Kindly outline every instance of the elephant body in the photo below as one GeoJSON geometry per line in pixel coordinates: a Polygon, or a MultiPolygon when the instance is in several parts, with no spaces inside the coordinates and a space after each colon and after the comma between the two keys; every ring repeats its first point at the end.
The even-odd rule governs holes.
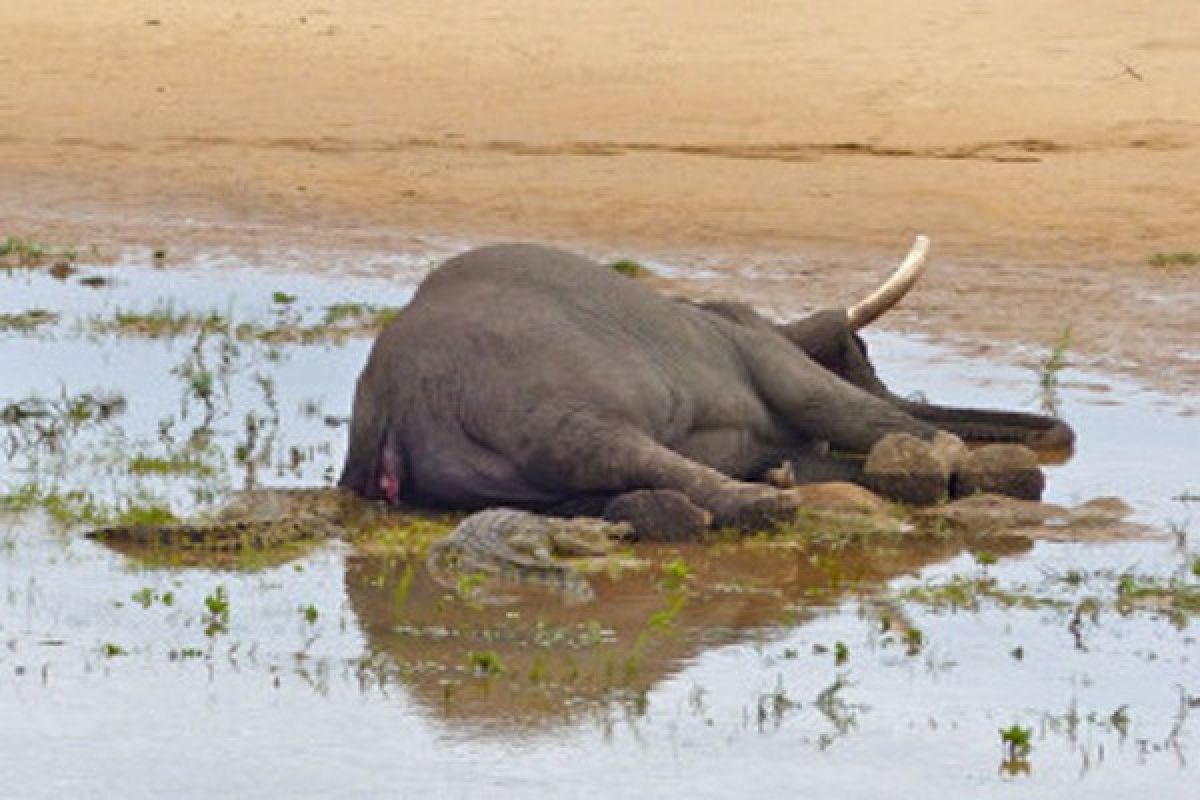
{"type": "Polygon", "coordinates": [[[1069,428],[1040,416],[922,407],[892,396],[875,376],[861,342],[839,311],[823,312],[791,325],[774,325],[743,305],[681,303],[583,257],[544,246],[513,244],[479,248],[447,261],[422,283],[409,306],[380,334],[357,384],[348,452],[340,484],[368,497],[466,509],[503,505],[546,510],[586,498],[612,498],[642,489],[677,492],[726,523],[748,505],[787,507],[786,493],[748,483],[785,459],[796,465],[801,480],[860,477],[861,463],[825,453],[865,454],[886,435],[899,432],[929,442],[940,427],[956,428],[941,417],[957,413],[962,427],[997,439],[1070,438],[1069,428]]]}

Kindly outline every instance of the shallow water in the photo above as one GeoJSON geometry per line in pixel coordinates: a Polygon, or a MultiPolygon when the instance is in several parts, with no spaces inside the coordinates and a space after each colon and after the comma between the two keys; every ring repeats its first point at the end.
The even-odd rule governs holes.
{"type": "MultiPolygon", "coordinates": [[[[1052,400],[1080,434],[1075,458],[1049,469],[1049,500],[1072,502],[1112,493],[1132,504],[1139,519],[1171,535],[1122,543],[994,547],[995,564],[948,540],[892,542],[859,550],[765,544],[640,549],[654,565],[648,572],[595,580],[599,601],[578,607],[536,596],[517,606],[478,609],[447,598],[415,564],[330,543],[291,563],[248,571],[141,566],[34,511],[0,515],[0,774],[13,797],[108,796],[465,796],[493,788],[527,797],[803,794],[844,797],[929,796],[1192,796],[1198,739],[1191,713],[1200,702],[1194,617],[1116,608],[1120,576],[1194,583],[1196,505],[1174,498],[1196,494],[1195,418],[1180,415],[1172,399],[1121,380],[1064,369],[1050,398],[1032,370],[969,359],[937,345],[882,333],[871,336],[873,358],[893,388],[943,402],[1035,409],[1052,400]],[[908,591],[957,580],[979,588],[964,609],[908,591]],[[1032,733],[1032,753],[1006,765],[999,730],[1017,724],[1032,733]],[[224,630],[205,632],[218,585],[228,594],[229,614],[224,630]],[[503,672],[483,677],[471,652],[497,659],[503,672]],[[688,566],[675,584],[656,565],[676,558],[688,566]],[[920,630],[916,647],[900,631],[920,630]]],[[[171,338],[119,335],[103,327],[119,311],[213,312],[264,328],[311,326],[336,301],[402,306],[429,262],[425,257],[385,259],[352,278],[281,272],[226,256],[160,270],[133,257],[116,267],[84,270],[115,279],[98,290],[29,270],[0,275],[0,315],[40,307],[62,313],[58,322],[29,333],[0,333],[0,406],[39,395],[52,412],[83,392],[124,399],[106,419],[58,414],[0,426],[0,491],[80,492],[99,505],[162,502],[185,514],[244,484],[321,485],[340,467],[353,383],[370,343],[364,335],[301,345],[194,332],[171,338]],[[208,468],[191,474],[130,475],[130,456],[178,454],[190,441],[208,468]],[[200,374],[210,375],[208,402],[197,389],[200,374]]]]}

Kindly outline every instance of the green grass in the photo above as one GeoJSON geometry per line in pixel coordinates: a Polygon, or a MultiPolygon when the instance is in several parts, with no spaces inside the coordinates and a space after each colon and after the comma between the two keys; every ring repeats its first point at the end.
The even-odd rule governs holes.
{"type": "Polygon", "coordinates": [[[89,492],[81,489],[63,490],[43,487],[33,481],[0,494],[0,512],[23,513],[41,508],[58,524],[67,528],[84,525],[94,527],[107,525],[138,526],[157,526],[178,523],[179,519],[165,504],[151,497],[125,498],[119,507],[100,502],[89,492]]]}
{"type": "Polygon", "coordinates": [[[77,260],[79,254],[75,248],[53,246],[27,237],[10,235],[0,240],[0,266],[38,267],[51,260],[59,264],[69,265],[77,260]]]}
{"type": "Polygon", "coordinates": [[[1048,355],[1040,362],[1039,382],[1042,387],[1048,389],[1056,387],[1059,381],[1059,374],[1067,364],[1066,355],[1073,342],[1072,325],[1067,325],[1060,334],[1048,355]]]}
{"type": "Polygon", "coordinates": [[[1021,591],[1002,589],[993,577],[968,577],[956,575],[939,582],[932,582],[905,590],[899,595],[902,600],[919,604],[938,611],[978,611],[986,600],[1004,608],[1024,608],[1028,609],[1062,607],[1062,602],[1054,598],[1021,591]]]}
{"type": "Polygon", "coordinates": [[[161,476],[178,475],[186,475],[202,478],[212,477],[218,474],[218,468],[191,453],[176,453],[165,457],[148,455],[139,453],[131,458],[128,463],[128,471],[134,475],[157,475],[161,476]]]}
{"type": "Polygon", "coordinates": [[[35,483],[29,483],[4,493],[0,493],[0,512],[13,513],[22,513],[30,511],[41,506],[42,500],[42,490],[35,483]]]}
{"type": "MultiPolygon", "coordinates": [[[[310,325],[302,324],[297,313],[282,314],[270,325],[246,322],[235,325],[226,317],[214,312],[202,313],[179,310],[169,303],[145,312],[119,310],[111,317],[92,317],[87,324],[93,333],[148,338],[170,338],[204,333],[230,336],[238,342],[261,342],[269,344],[312,344],[343,340],[348,337],[374,335],[395,317],[401,309],[357,303],[334,304],[325,308],[321,322],[310,325]]],[[[291,309],[296,297],[277,291],[272,297],[277,309],[291,309]]],[[[0,321],[0,331],[5,328],[0,321]]]]}
{"type": "Polygon", "coordinates": [[[152,527],[176,524],[181,521],[166,504],[152,500],[139,503],[129,501],[117,515],[114,521],[116,525],[131,527],[152,527]]]}
{"type": "MultiPolygon", "coordinates": [[[[1119,577],[1117,587],[1117,609],[1123,611],[1138,609],[1164,612],[1175,615],[1200,613],[1200,585],[1184,582],[1176,578],[1166,582],[1139,577],[1126,573],[1119,577]]],[[[1191,570],[1193,575],[1200,577],[1200,560],[1192,563],[1191,570]]]]}
{"type": "Polygon", "coordinates": [[[43,326],[56,323],[61,316],[57,313],[43,309],[37,308],[22,312],[0,314],[0,332],[11,332],[26,333],[31,332],[43,326]]]}
{"type": "Polygon", "coordinates": [[[609,264],[609,268],[627,277],[637,279],[653,274],[653,272],[640,263],[631,259],[621,259],[609,264]]]}
{"type": "Polygon", "coordinates": [[[1006,760],[1015,762],[1026,760],[1032,749],[1032,728],[1024,727],[1015,723],[1008,728],[999,730],[1000,737],[1005,751],[1006,760]]]}
{"type": "Polygon", "coordinates": [[[381,328],[393,319],[399,312],[400,308],[359,303],[346,302],[332,304],[324,308],[323,323],[330,326],[337,325],[347,322],[353,322],[357,325],[381,328]]]}
{"type": "Polygon", "coordinates": [[[177,311],[169,304],[147,312],[117,311],[111,319],[92,318],[89,325],[96,333],[112,333],[123,336],[139,336],[151,338],[166,338],[203,332],[210,333],[228,333],[230,325],[228,320],[216,313],[204,314],[177,311]]]}
{"type": "Polygon", "coordinates": [[[692,570],[682,558],[674,558],[661,564],[660,568],[662,575],[660,587],[669,590],[676,590],[682,588],[693,579],[692,570]]]}
{"type": "Polygon", "coordinates": [[[41,263],[49,251],[49,246],[31,239],[11,235],[0,241],[0,257],[15,257],[18,266],[35,266],[41,263]]]}
{"type": "Polygon", "coordinates": [[[41,508],[58,524],[68,527],[79,525],[103,525],[112,519],[111,509],[98,502],[90,493],[82,490],[66,490],[48,489],[31,482],[0,494],[0,512],[22,513],[41,508]]]}
{"type": "Polygon", "coordinates": [[[218,585],[211,594],[207,595],[204,600],[205,610],[201,620],[205,623],[205,634],[210,637],[223,633],[227,633],[230,620],[231,608],[229,597],[223,585],[218,585]]]}
{"type": "Polygon", "coordinates": [[[503,674],[506,670],[501,658],[497,652],[489,650],[490,651],[470,651],[467,656],[468,666],[471,672],[478,677],[493,677],[503,674]]]}
{"type": "Polygon", "coordinates": [[[1200,251],[1175,251],[1171,252],[1157,252],[1148,259],[1149,265],[1160,268],[1164,268],[1184,266],[1200,266],[1200,251]]]}

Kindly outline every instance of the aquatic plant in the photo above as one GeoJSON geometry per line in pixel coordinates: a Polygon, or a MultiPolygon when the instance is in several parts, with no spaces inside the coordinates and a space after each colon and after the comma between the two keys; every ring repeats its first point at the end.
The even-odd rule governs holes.
{"type": "Polygon", "coordinates": [[[469,669],[476,677],[494,677],[504,673],[505,667],[498,653],[492,650],[484,651],[473,651],[468,651],[467,660],[469,669]]]}
{"type": "Polygon", "coordinates": [[[1041,403],[1043,411],[1049,414],[1056,415],[1058,411],[1058,400],[1057,391],[1059,384],[1059,376],[1061,372],[1067,365],[1066,355],[1073,342],[1073,335],[1072,326],[1068,323],[1061,332],[1046,357],[1041,360],[1038,369],[1039,375],[1038,379],[1041,390],[1041,403]]]}
{"type": "Polygon", "coordinates": [[[1014,723],[1007,728],[998,730],[1004,750],[1005,760],[1010,762],[1025,761],[1032,750],[1032,736],[1033,732],[1031,728],[1014,723]]]}
{"type": "Polygon", "coordinates": [[[39,308],[35,308],[22,312],[0,314],[0,332],[30,333],[42,327],[56,323],[60,317],[58,313],[39,308]]]}
{"type": "Polygon", "coordinates": [[[228,595],[223,585],[218,585],[213,591],[204,598],[205,611],[201,618],[205,626],[205,635],[211,637],[223,633],[227,633],[230,620],[231,607],[228,595]]]}

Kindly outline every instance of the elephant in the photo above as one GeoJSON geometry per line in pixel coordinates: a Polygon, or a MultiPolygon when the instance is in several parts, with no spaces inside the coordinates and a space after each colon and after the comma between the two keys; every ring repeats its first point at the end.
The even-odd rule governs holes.
{"type": "Polygon", "coordinates": [[[822,481],[852,481],[899,500],[926,502],[972,490],[966,474],[994,473],[987,487],[1017,495],[1039,496],[1044,481],[1035,459],[1017,457],[1019,479],[1005,483],[1008,458],[976,458],[989,448],[969,450],[962,439],[1014,449],[1070,447],[1075,437],[1069,425],[1057,419],[1026,413],[945,407],[897,397],[877,377],[859,330],[891,308],[914,285],[927,260],[929,240],[921,235],[893,275],[867,298],[846,308],[828,310],[778,325],[742,303],[680,301],[585,257],[549,246],[515,243],[484,246],[451,258],[428,275],[406,308],[378,335],[356,384],[347,451],[339,485],[371,500],[457,509],[510,507],[553,512],[601,513],[614,519],[630,518],[640,535],[652,528],[636,519],[690,518],[689,531],[715,526],[751,529],[795,514],[804,500],[794,485],[822,481]],[[898,471],[874,457],[887,445],[904,456],[898,471]],[[783,464],[788,468],[783,485],[760,482],[783,464]]]}

